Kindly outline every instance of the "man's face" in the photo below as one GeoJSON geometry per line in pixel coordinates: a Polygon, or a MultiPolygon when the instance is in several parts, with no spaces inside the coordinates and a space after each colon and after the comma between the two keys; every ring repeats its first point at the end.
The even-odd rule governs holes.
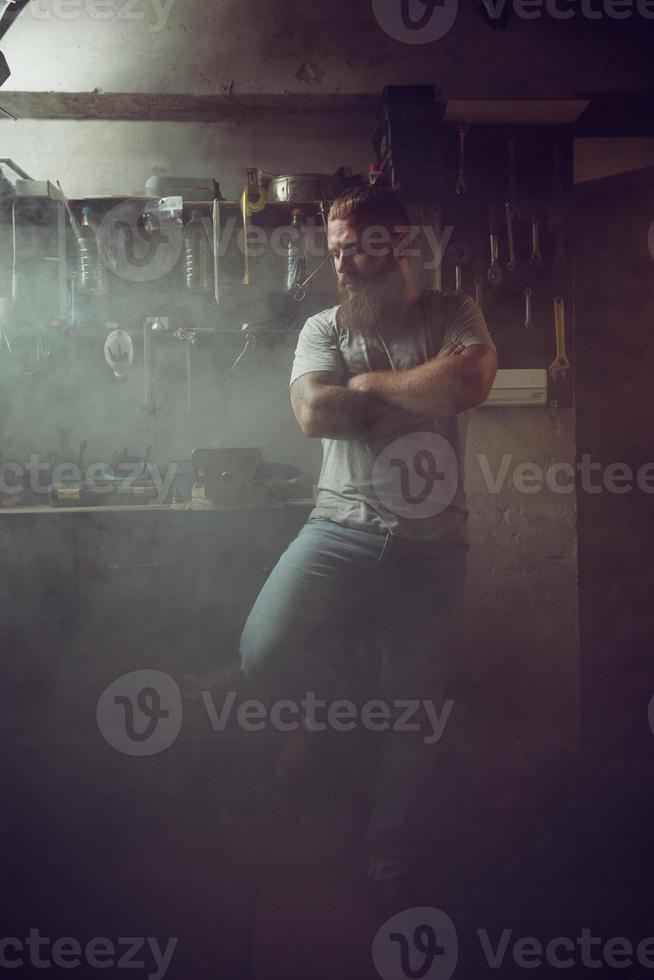
{"type": "Polygon", "coordinates": [[[345,325],[366,335],[381,330],[386,331],[385,322],[390,318],[393,310],[402,304],[405,284],[394,250],[393,236],[389,230],[380,226],[364,227],[350,219],[335,219],[328,223],[328,247],[333,258],[338,279],[341,302],[339,317],[345,325]]]}
{"type": "Polygon", "coordinates": [[[336,219],[329,222],[328,229],[328,246],[338,278],[339,288],[343,299],[361,292],[374,293],[376,285],[380,286],[383,279],[396,269],[396,260],[393,253],[391,234],[387,229],[380,227],[363,227],[349,219],[336,219]]]}

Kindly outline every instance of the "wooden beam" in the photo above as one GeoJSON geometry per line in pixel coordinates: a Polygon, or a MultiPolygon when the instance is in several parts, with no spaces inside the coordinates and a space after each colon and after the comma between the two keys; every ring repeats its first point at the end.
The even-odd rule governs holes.
{"type": "Polygon", "coordinates": [[[283,94],[247,95],[215,95],[199,96],[183,94],[103,93],[17,92],[0,90],[0,104],[20,119],[134,120],[143,121],[215,121],[253,119],[271,115],[304,114],[337,115],[341,114],[374,115],[380,96],[370,94],[328,95],[283,94]]]}

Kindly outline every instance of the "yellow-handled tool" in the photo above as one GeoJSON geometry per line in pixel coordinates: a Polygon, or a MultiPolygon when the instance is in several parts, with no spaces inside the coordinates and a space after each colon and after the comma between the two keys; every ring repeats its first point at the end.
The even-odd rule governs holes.
{"type": "Polygon", "coordinates": [[[247,184],[241,196],[241,210],[243,219],[244,241],[244,257],[245,265],[243,281],[243,285],[250,285],[250,270],[248,240],[249,223],[251,214],[260,213],[266,207],[266,196],[259,186],[257,169],[249,168],[247,172],[247,184]]]}
{"type": "Polygon", "coordinates": [[[566,351],[565,324],[565,302],[563,297],[559,296],[554,298],[554,310],[556,335],[557,353],[555,358],[548,369],[550,377],[555,380],[562,379],[566,377],[567,372],[571,367],[566,351]]]}

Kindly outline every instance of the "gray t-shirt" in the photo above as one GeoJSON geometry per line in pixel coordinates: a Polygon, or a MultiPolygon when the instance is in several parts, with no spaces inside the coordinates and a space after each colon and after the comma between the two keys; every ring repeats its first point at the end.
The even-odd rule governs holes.
{"type": "MultiPolygon", "coordinates": [[[[454,417],[429,420],[392,435],[371,439],[323,439],[323,463],[318,483],[316,505],[308,519],[322,518],[355,528],[392,534],[413,540],[435,540],[467,546],[467,512],[464,485],[464,461],[467,412],[454,417]]],[[[426,291],[416,304],[414,315],[387,340],[385,334],[370,339],[349,331],[338,323],[338,306],[310,317],[299,335],[290,384],[309,372],[336,372],[345,382],[353,375],[381,370],[407,370],[435,357],[445,343],[480,344],[495,348],[481,311],[473,300],[462,294],[448,294],[426,291]]]]}

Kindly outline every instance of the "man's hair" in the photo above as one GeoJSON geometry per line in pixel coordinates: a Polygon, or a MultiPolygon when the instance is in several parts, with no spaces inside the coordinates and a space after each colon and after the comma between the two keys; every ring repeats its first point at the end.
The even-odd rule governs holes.
{"type": "Polygon", "coordinates": [[[365,227],[381,225],[393,232],[402,227],[407,228],[410,224],[408,212],[395,191],[375,185],[351,188],[333,202],[327,220],[351,220],[365,227]]]}

